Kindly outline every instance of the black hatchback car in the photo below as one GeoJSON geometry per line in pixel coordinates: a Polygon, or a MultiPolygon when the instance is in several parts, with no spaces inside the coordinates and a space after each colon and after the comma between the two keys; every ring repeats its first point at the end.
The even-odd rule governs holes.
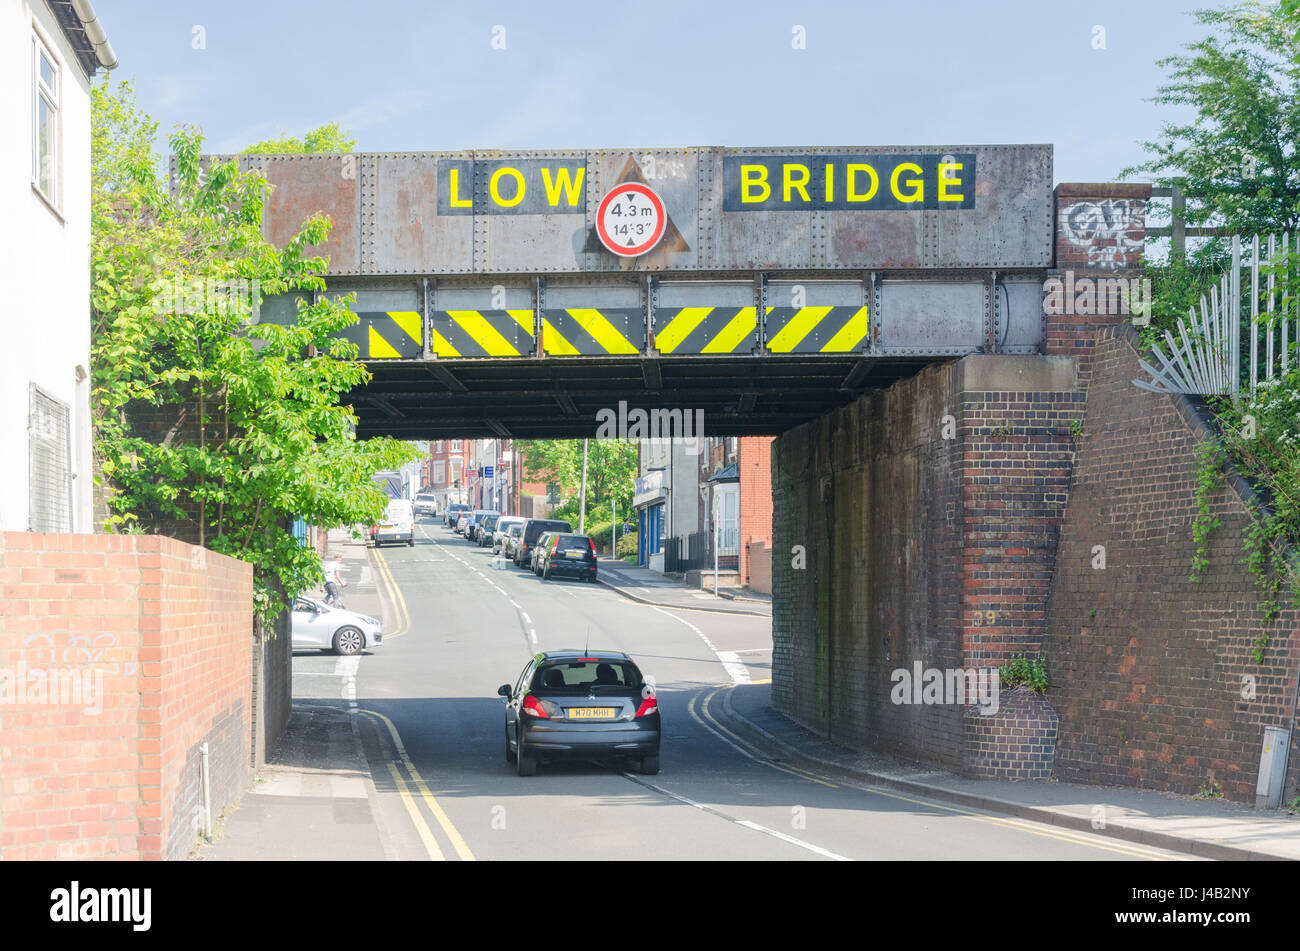
{"type": "Polygon", "coordinates": [[[527,664],[514,686],[503,684],[497,694],[506,699],[505,726],[506,757],[523,777],[535,774],[539,760],[626,757],[636,759],[640,773],[655,774],[659,771],[661,726],[656,694],[629,656],[623,652],[566,650],[539,653],[527,664]]]}
{"type": "Polygon", "coordinates": [[[562,575],[573,576],[582,581],[596,581],[597,561],[594,543],[589,536],[575,534],[557,533],[547,536],[545,547],[538,556],[538,572],[543,580],[562,575]]]}

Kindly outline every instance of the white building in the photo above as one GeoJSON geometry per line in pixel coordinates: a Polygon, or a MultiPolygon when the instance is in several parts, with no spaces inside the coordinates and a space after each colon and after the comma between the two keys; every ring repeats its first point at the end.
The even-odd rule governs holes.
{"type": "Polygon", "coordinates": [[[6,289],[0,361],[0,531],[83,532],[92,531],[92,474],[89,361],[90,339],[89,277],[91,160],[90,84],[97,69],[116,66],[114,54],[88,0],[0,0],[0,121],[9,132],[0,150],[0,282],[6,289]]]}

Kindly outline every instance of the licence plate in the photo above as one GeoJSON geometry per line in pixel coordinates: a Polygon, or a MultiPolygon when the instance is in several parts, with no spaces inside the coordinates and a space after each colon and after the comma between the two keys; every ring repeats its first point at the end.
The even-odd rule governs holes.
{"type": "Polygon", "coordinates": [[[395,529],[397,526],[391,523],[386,523],[381,525],[381,530],[388,530],[395,529]]]}
{"type": "Polygon", "coordinates": [[[582,552],[578,551],[565,551],[565,557],[568,558],[580,559],[584,557],[582,552]]]}
{"type": "Polygon", "coordinates": [[[615,717],[616,713],[615,708],[601,707],[572,707],[567,709],[567,716],[572,719],[611,719],[615,717]]]}

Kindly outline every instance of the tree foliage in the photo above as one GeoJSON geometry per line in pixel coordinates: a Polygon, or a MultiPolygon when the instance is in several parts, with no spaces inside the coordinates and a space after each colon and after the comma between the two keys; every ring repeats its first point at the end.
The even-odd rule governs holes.
{"type": "Polygon", "coordinates": [[[330,122],[310,131],[301,137],[282,136],[253,144],[242,150],[242,154],[302,154],[345,153],[355,151],[357,142],[355,138],[343,130],[338,122],[330,122]]]}
{"type": "Polygon", "coordinates": [[[1195,19],[1216,31],[1179,54],[1157,61],[1170,72],[1153,100],[1158,106],[1191,107],[1195,114],[1191,120],[1165,122],[1157,139],[1142,143],[1151,158],[1121,174],[1147,173],[1158,186],[1180,184],[1188,200],[1187,219],[1190,224],[1218,224],[1243,233],[1295,230],[1300,223],[1300,154],[1297,150],[1297,133],[1300,129],[1300,52],[1295,22],[1283,14],[1278,3],[1247,2],[1221,10],[1198,10],[1195,19]]]}
{"type": "MultiPolygon", "coordinates": [[[[617,502],[619,512],[631,515],[631,504],[639,459],[638,443],[605,439],[589,439],[588,446],[587,508],[588,519],[603,519],[611,510],[611,502],[617,502]]],[[[583,440],[535,440],[516,443],[523,455],[526,478],[557,484],[560,488],[560,495],[567,500],[554,514],[577,523],[582,470],[583,440]]]]}
{"type": "Polygon", "coordinates": [[[179,127],[170,139],[176,170],[172,184],[161,178],[152,144],[158,125],[136,107],[129,82],[114,88],[107,79],[92,89],[92,380],[97,464],[109,512],[109,531],[162,531],[178,523],[193,527],[201,545],[254,564],[257,614],[265,623],[279,613],[288,598],[321,579],[316,553],[300,546],[289,528],[295,515],[325,528],[374,520],[382,511],[386,498],[371,481],[373,471],[397,467],[415,457],[410,446],[390,439],[355,440],[355,414],[339,398],[370,378],[353,345],[336,335],[356,319],[344,301],[324,297],[311,304],[311,292],[323,290],[326,260],[310,253],[327,239],[329,220],[313,216],[283,248],[274,247],[260,233],[268,187],[259,176],[241,173],[233,161],[201,167],[202,135],[179,127]],[[263,295],[302,293],[295,324],[258,323],[253,314],[263,295]]]}
{"type": "MultiPolygon", "coordinates": [[[[1220,10],[1197,10],[1192,16],[1214,31],[1201,41],[1187,45],[1186,52],[1157,61],[1169,76],[1152,100],[1158,105],[1193,109],[1194,117],[1186,122],[1165,122],[1157,139],[1142,144],[1150,159],[1121,173],[1125,177],[1143,173],[1159,186],[1180,186],[1187,198],[1186,219],[1189,224],[1222,226],[1244,235],[1292,232],[1300,225],[1300,158],[1296,134],[1300,126],[1300,0],[1285,0],[1281,3],[1243,3],[1220,10]]],[[[1146,273],[1152,280],[1151,322],[1143,336],[1149,343],[1184,318],[1227,268],[1230,258],[1227,240],[1193,241],[1183,257],[1170,256],[1165,263],[1147,262],[1146,273]]]]}

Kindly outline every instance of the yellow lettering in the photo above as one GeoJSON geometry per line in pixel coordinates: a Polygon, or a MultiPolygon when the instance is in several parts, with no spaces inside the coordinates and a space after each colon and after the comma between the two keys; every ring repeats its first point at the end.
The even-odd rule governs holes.
{"type": "Polygon", "coordinates": [[[555,183],[551,179],[551,169],[544,167],[540,170],[549,205],[555,207],[559,205],[560,193],[562,188],[570,206],[576,206],[585,176],[585,167],[575,169],[561,168],[557,170],[555,183]]]}
{"type": "Polygon", "coordinates": [[[472,199],[463,199],[459,197],[459,169],[451,168],[449,171],[449,183],[450,207],[472,207],[472,199]]]}
{"type": "Polygon", "coordinates": [[[806,187],[810,179],[810,171],[806,166],[797,164],[784,164],[783,169],[783,202],[791,202],[791,191],[798,190],[804,202],[810,202],[806,187]],[[795,169],[803,174],[797,180],[793,178],[792,173],[795,169]]]}
{"type": "Polygon", "coordinates": [[[834,166],[829,163],[825,165],[825,200],[828,204],[834,201],[833,172],[834,166]]]}
{"type": "Polygon", "coordinates": [[[771,191],[770,187],[767,183],[767,168],[762,165],[741,165],[741,203],[762,203],[770,197],[771,191]],[[755,187],[762,190],[756,194],[754,192],[755,187]]]}
{"type": "Polygon", "coordinates": [[[503,207],[512,207],[519,204],[525,196],[526,186],[522,173],[517,169],[510,167],[502,167],[492,174],[489,184],[489,189],[492,200],[497,204],[503,207]],[[499,191],[499,181],[503,175],[511,175],[516,181],[516,189],[514,197],[508,200],[502,198],[499,191]]]}
{"type": "Polygon", "coordinates": [[[899,176],[905,170],[912,170],[917,175],[922,174],[922,169],[914,163],[904,163],[898,165],[891,174],[890,187],[894,198],[901,202],[908,203],[923,201],[924,184],[921,178],[913,178],[905,182],[904,185],[913,186],[913,190],[910,195],[905,195],[899,191],[899,176]]]}
{"type": "Polygon", "coordinates": [[[951,185],[960,187],[962,183],[961,179],[949,177],[946,173],[951,170],[961,171],[964,163],[938,163],[938,201],[943,202],[949,201],[960,202],[964,200],[963,194],[949,194],[947,187],[951,185]]]}
{"type": "Polygon", "coordinates": [[[868,201],[875,195],[879,184],[878,175],[870,164],[850,163],[847,167],[847,198],[848,202],[868,201]],[[856,186],[856,176],[861,172],[866,172],[870,177],[870,187],[865,194],[859,193],[856,186]]]}

